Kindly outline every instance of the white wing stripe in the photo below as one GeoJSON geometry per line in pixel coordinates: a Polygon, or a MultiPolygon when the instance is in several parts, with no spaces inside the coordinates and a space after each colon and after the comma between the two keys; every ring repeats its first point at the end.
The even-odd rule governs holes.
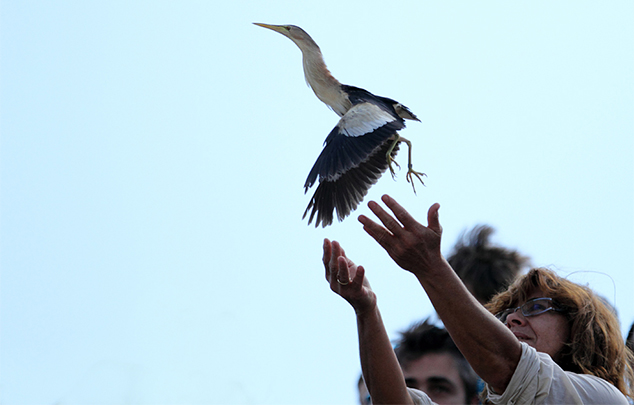
{"type": "Polygon", "coordinates": [[[362,103],[352,107],[340,120],[337,125],[342,133],[348,136],[355,137],[361,136],[371,132],[383,126],[388,123],[396,120],[396,118],[376,105],[369,103],[362,103]]]}

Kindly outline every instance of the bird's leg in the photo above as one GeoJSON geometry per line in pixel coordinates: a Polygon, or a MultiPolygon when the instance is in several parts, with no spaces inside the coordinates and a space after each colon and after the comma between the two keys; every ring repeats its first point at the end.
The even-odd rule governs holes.
{"type": "Polygon", "coordinates": [[[393,159],[392,154],[393,151],[396,146],[400,141],[401,139],[400,135],[397,133],[393,142],[388,150],[386,154],[386,158],[388,163],[388,167],[392,176],[393,180],[395,177],[395,172],[392,166],[392,162],[393,163],[400,169],[400,165],[393,159]]]}
{"type": "Polygon", "coordinates": [[[415,184],[414,186],[413,175],[424,185],[424,183],[421,176],[426,176],[426,173],[418,172],[413,170],[412,159],[412,145],[410,141],[405,138],[400,137],[399,141],[407,143],[408,149],[408,171],[406,175],[407,182],[412,184],[413,190],[416,195],[415,184]]]}

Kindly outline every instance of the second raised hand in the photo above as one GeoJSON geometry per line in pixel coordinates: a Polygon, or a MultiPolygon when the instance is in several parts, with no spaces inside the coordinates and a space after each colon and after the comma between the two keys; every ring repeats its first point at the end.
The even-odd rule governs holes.
{"type": "Polygon", "coordinates": [[[438,211],[440,206],[437,202],[431,206],[428,212],[428,226],[424,226],[415,220],[404,208],[388,195],[383,195],[382,200],[392,212],[394,216],[383,209],[380,205],[373,201],[368,202],[368,206],[379,219],[383,225],[377,223],[362,214],[358,219],[364,226],[364,230],[382,246],[399,266],[419,276],[423,273],[444,260],[440,251],[442,228],[439,222],[438,211]]]}

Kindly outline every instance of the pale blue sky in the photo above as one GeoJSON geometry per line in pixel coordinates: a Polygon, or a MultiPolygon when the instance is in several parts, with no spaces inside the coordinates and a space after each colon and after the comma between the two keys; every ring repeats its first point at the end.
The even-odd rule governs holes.
{"type": "Polygon", "coordinates": [[[351,258],[365,265],[391,336],[434,311],[415,278],[398,268],[362,230],[356,215],[369,213],[365,203],[388,192],[422,221],[431,203],[440,202],[446,254],[462,230],[482,222],[496,227],[495,241],[531,256],[535,265],[551,267],[563,275],[576,271],[595,271],[573,275],[577,282],[588,282],[617,307],[624,332],[634,321],[634,8],[632,1],[440,2],[418,1],[298,2],[18,1],[1,3],[1,157],[0,404],[354,404],[359,367],[353,310],[327,288],[320,259],[323,237],[340,240],[351,258]],[[331,72],[338,80],[405,103],[420,118],[401,133],[414,142],[414,167],[429,176],[415,196],[400,171],[396,182],[385,175],[351,217],[324,230],[309,227],[300,219],[310,196],[303,193],[303,183],[337,117],[304,84],[300,52],[288,39],[250,23],[299,24],[319,43],[331,72]]]}

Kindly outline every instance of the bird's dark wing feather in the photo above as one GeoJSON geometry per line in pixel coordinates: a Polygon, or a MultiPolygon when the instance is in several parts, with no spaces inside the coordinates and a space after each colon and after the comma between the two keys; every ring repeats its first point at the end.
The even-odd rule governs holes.
{"type": "MultiPolygon", "coordinates": [[[[319,179],[320,183],[303,216],[312,208],[309,224],[317,214],[316,225],[328,226],[332,223],[334,208],[340,221],[356,208],[371,187],[388,167],[387,153],[398,130],[405,127],[404,121],[394,113],[391,108],[379,103],[368,101],[353,106],[342,118],[326,139],[325,146],[309,174],[305,184],[305,193],[319,179]]],[[[393,152],[394,156],[397,148],[393,152]]]]}
{"type": "Polygon", "coordinates": [[[362,103],[354,106],[342,117],[337,125],[331,132],[326,139],[324,148],[318,158],[310,172],[305,183],[305,193],[313,185],[319,176],[320,181],[334,181],[345,172],[356,166],[369,157],[371,153],[387,139],[391,137],[399,130],[405,127],[404,121],[400,118],[373,103],[362,103]]]}
{"type": "MultiPolygon", "coordinates": [[[[303,220],[310,210],[309,224],[315,219],[315,228],[321,224],[324,228],[333,223],[335,208],[337,212],[337,217],[340,222],[353,211],[363,199],[371,186],[377,182],[380,177],[387,169],[388,165],[386,155],[393,141],[385,140],[370,156],[355,167],[342,174],[336,181],[321,180],[302,217],[303,220]]],[[[392,158],[396,155],[399,148],[398,143],[392,151],[392,158]]]]}

